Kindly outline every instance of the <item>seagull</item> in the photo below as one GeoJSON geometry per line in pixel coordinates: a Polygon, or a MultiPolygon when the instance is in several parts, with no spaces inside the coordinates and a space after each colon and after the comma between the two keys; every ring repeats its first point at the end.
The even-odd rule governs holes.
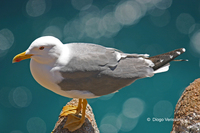
{"type": "Polygon", "coordinates": [[[78,98],[79,102],[77,107],[70,106],[68,105],[63,108],[63,113],[59,116],[68,116],[67,123],[63,126],[70,131],[74,131],[78,129],[82,126],[85,121],[85,112],[87,104],[87,99],[91,98],[95,98],[112,93],[116,92],[120,89],[131,84],[136,80],[142,78],[148,77],[152,77],[155,73],[159,73],[168,71],[170,65],[169,62],[172,61],[185,61],[183,60],[173,60],[178,56],[185,52],[185,48],[181,48],[162,54],[150,57],[148,54],[130,54],[124,53],[114,48],[110,48],[95,44],[87,43],[72,43],[64,44],[58,39],[52,36],[45,36],[35,39],[26,51],[20,54],[16,55],[13,59],[13,63],[22,61],[22,60],[31,58],[30,65],[31,74],[38,83],[42,86],[56,93],[65,97],[74,98],[78,98]],[[82,112],[81,118],[75,116],[82,112]]]}

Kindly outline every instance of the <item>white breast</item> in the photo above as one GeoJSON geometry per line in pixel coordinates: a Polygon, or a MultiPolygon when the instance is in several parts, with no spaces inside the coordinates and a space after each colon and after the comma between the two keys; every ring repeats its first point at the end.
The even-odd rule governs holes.
{"type": "Polygon", "coordinates": [[[32,59],[31,60],[30,65],[30,69],[32,74],[34,78],[39,84],[48,89],[60,95],[67,97],[69,97],[66,92],[62,91],[58,85],[55,83],[62,79],[62,77],[58,72],[54,71],[52,71],[52,67],[48,66],[50,65],[40,64],[38,63],[32,59]],[[55,78],[56,77],[58,78],[55,78]]]}
{"type": "Polygon", "coordinates": [[[53,91],[52,89],[55,88],[55,82],[53,78],[52,78],[54,74],[55,73],[51,72],[52,67],[51,67],[48,65],[38,63],[32,59],[31,60],[30,65],[30,69],[32,74],[34,78],[38,83],[44,87],[53,91]]]}

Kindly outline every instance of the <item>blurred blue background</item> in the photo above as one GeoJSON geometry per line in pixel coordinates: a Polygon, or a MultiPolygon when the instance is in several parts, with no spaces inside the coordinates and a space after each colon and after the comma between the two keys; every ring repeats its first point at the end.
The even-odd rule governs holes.
{"type": "Polygon", "coordinates": [[[33,78],[30,72],[28,59],[19,63],[12,64],[12,58],[17,54],[26,50],[34,39],[46,35],[52,35],[60,39],[63,43],[76,42],[87,42],[99,44],[109,47],[113,47],[128,53],[147,53],[152,56],[173,50],[178,48],[185,47],[187,51],[178,58],[189,59],[189,62],[172,62],[169,72],[158,74],[151,78],[141,79],[129,86],[124,88],[117,93],[102,97],[88,100],[93,109],[98,127],[102,133],[121,133],[125,132],[130,133],[134,132],[139,133],[149,132],[150,133],[169,133],[172,128],[173,121],[167,121],[163,118],[173,118],[173,112],[179,98],[186,87],[197,78],[199,78],[200,39],[200,1],[196,0],[103,0],[22,0],[18,1],[10,0],[1,0],[0,3],[0,100],[0,133],[47,133],[52,131],[62,108],[71,99],[60,96],[40,86],[33,78]]]}

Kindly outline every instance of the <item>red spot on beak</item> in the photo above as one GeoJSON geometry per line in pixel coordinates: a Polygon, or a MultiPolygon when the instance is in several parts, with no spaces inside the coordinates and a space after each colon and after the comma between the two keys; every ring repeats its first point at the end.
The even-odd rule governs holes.
{"type": "Polygon", "coordinates": [[[16,59],[15,62],[20,62],[22,60],[20,59],[16,59]]]}

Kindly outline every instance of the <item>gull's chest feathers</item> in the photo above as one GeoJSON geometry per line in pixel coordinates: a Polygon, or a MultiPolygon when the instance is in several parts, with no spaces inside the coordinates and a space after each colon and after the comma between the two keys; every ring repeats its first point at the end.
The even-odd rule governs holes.
{"type": "Polygon", "coordinates": [[[60,90],[59,86],[56,83],[61,81],[62,79],[62,77],[59,72],[54,69],[53,66],[44,64],[37,63],[36,61],[32,60],[31,59],[30,65],[30,69],[33,76],[36,81],[41,85],[46,88],[51,90],[55,92],[56,90],[60,90]]]}

